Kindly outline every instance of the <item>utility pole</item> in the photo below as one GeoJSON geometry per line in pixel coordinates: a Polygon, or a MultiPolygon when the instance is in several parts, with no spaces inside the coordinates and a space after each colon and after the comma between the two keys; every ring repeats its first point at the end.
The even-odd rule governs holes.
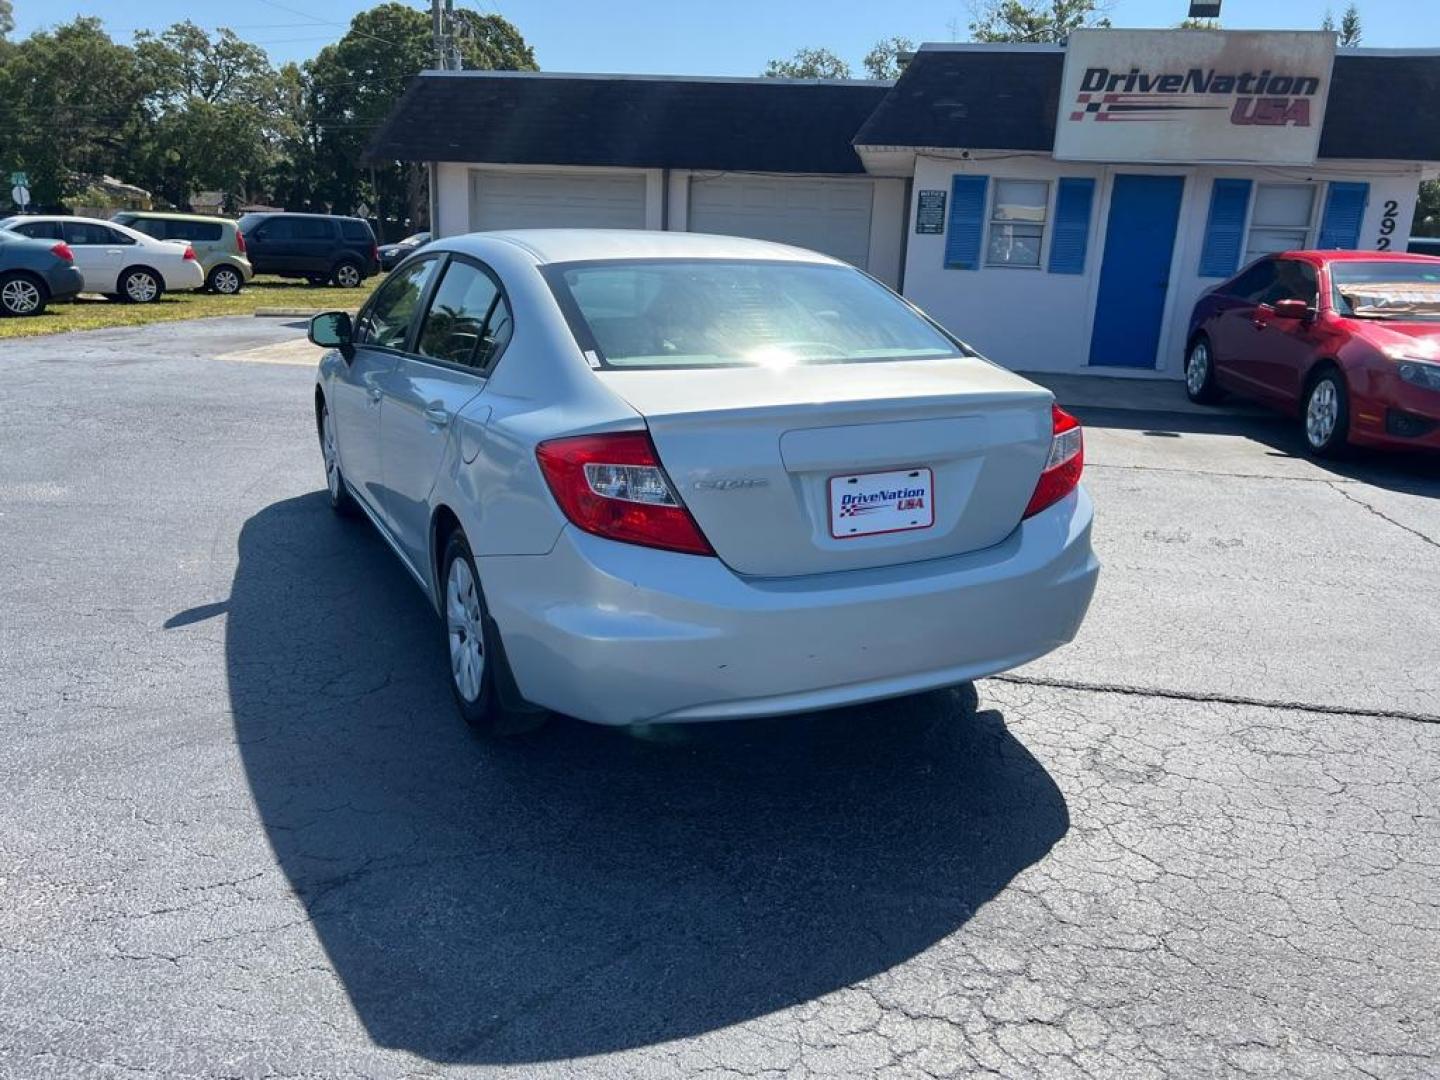
{"type": "Polygon", "coordinates": [[[448,69],[448,54],[446,43],[444,12],[442,6],[443,0],[431,0],[432,38],[432,44],[434,51],[435,69],[443,71],[448,69]]]}

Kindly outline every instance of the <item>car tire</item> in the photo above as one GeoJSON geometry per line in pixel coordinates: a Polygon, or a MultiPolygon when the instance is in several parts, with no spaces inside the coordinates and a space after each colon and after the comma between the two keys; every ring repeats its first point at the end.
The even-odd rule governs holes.
{"type": "Polygon", "coordinates": [[[334,284],[343,288],[358,288],[364,279],[363,270],[359,264],[352,260],[344,260],[336,265],[331,278],[334,284]]]}
{"type": "Polygon", "coordinates": [[[1191,401],[1202,404],[1210,404],[1219,401],[1224,395],[1216,380],[1213,346],[1206,335],[1200,334],[1192,341],[1185,359],[1185,382],[1187,395],[1191,401]]]}
{"type": "Polygon", "coordinates": [[[207,278],[206,286],[211,292],[221,295],[236,295],[244,288],[244,280],[240,272],[232,266],[221,264],[212,269],[207,278]]]}
{"type": "Polygon", "coordinates": [[[319,403],[318,427],[322,458],[326,476],[327,492],[330,508],[337,515],[347,517],[355,515],[356,505],[346,485],[339,463],[333,418],[329,412],[327,403],[322,398],[319,403]]]}
{"type": "Polygon", "coordinates": [[[495,653],[488,629],[491,624],[473,557],[464,533],[457,527],[449,534],[440,563],[442,627],[450,672],[450,687],[458,712],[470,727],[488,734],[497,733],[504,716],[495,691],[495,653]]]}
{"type": "Polygon", "coordinates": [[[134,267],[123,272],[119,280],[119,295],[122,302],[144,304],[159,301],[164,291],[163,281],[157,273],[144,267],[134,267]]]}
{"type": "Polygon", "coordinates": [[[21,317],[40,315],[44,312],[48,298],[44,284],[29,274],[17,272],[0,275],[0,314],[21,317]]]}
{"type": "Polygon", "coordinates": [[[1343,456],[1349,445],[1349,414],[1348,389],[1342,372],[1335,367],[1326,365],[1311,379],[1304,400],[1302,412],[1302,428],[1308,451],[1317,456],[1332,458],[1343,456]]]}

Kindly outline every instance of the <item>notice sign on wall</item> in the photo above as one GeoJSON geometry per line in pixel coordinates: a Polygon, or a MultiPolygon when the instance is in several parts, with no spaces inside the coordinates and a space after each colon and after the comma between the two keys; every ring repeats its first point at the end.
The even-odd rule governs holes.
{"type": "Polygon", "coordinates": [[[1315,160],[1330,85],[1336,35],[1327,31],[1078,30],[1068,38],[1053,155],[1062,160],[1129,162],[1312,164],[1315,160]]]}
{"type": "Polygon", "coordinates": [[[917,204],[915,230],[916,234],[940,234],[944,233],[946,196],[945,190],[920,190],[917,194],[917,204]]]}

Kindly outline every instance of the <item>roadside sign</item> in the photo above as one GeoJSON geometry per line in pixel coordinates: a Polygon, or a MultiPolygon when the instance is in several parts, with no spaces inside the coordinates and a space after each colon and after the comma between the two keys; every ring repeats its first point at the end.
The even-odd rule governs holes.
{"type": "Polygon", "coordinates": [[[12,199],[19,208],[23,209],[30,203],[30,193],[27,187],[17,183],[11,190],[12,199]]]}
{"type": "Polygon", "coordinates": [[[940,234],[944,233],[946,194],[945,190],[922,190],[918,192],[915,230],[917,234],[940,234]]]}
{"type": "Polygon", "coordinates": [[[29,187],[29,181],[28,174],[22,170],[11,171],[10,178],[11,184],[16,187],[29,187]]]}

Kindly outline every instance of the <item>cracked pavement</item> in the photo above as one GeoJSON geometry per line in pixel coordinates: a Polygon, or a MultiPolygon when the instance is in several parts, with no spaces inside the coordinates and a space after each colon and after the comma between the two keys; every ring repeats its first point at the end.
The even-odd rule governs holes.
{"type": "Polygon", "coordinates": [[[1336,468],[1307,462],[1283,420],[1083,412],[1103,574],[1090,618],[1075,644],[1018,672],[965,689],[803,718],[622,733],[563,721],[499,743],[473,739],[451,713],[438,627],[405,572],[366,526],[334,520],[324,507],[305,367],[213,359],[293,339],[294,327],[241,318],[5,343],[0,432],[0,1077],[418,1077],[460,1075],[679,1077],[1432,1077],[1440,1073],[1440,614],[1440,477],[1434,463],[1365,458],[1336,468]]]}

